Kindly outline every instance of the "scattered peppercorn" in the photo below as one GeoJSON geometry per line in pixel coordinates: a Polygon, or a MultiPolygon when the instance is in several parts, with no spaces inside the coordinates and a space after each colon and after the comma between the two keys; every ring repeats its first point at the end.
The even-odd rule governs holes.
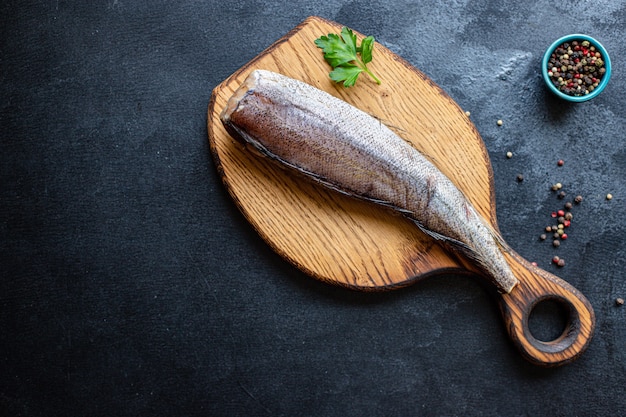
{"type": "Polygon", "coordinates": [[[497,120],[497,124],[498,126],[502,126],[503,125],[503,121],[501,120],[497,120]]]}
{"type": "MultiPolygon", "coordinates": [[[[544,232],[539,235],[539,241],[543,241],[550,239],[555,250],[559,248],[569,237],[569,233],[565,233],[571,225],[572,220],[574,216],[571,211],[575,204],[580,204],[584,200],[582,196],[578,195],[572,200],[566,201],[561,208],[559,208],[551,212],[551,217],[556,220],[552,224],[544,226],[544,232]]],[[[557,182],[551,186],[551,191],[557,191],[556,197],[563,200],[567,194],[565,190],[563,190],[563,183],[557,182]]],[[[565,265],[565,261],[557,256],[554,256],[552,262],[561,267],[565,265]]]]}
{"type": "Polygon", "coordinates": [[[609,200],[611,200],[613,198],[612,193],[611,195],[610,193],[606,195],[606,199],[609,200]]]}
{"type": "Polygon", "coordinates": [[[471,113],[468,111],[466,111],[465,114],[468,118],[469,117],[471,113]]]}
{"type": "Polygon", "coordinates": [[[518,182],[522,182],[524,179],[524,178],[522,174],[518,174],[516,178],[518,182]]]}
{"type": "Polygon", "coordinates": [[[571,42],[566,42],[558,46],[551,55],[548,62],[548,74],[553,84],[558,90],[567,95],[574,96],[583,96],[592,92],[599,84],[606,71],[602,55],[596,48],[587,41],[582,42],[575,40],[571,42]]]}
{"type": "Polygon", "coordinates": [[[557,263],[557,266],[561,267],[565,266],[565,260],[561,258],[557,263]]]}
{"type": "Polygon", "coordinates": [[[624,299],[620,298],[616,298],[615,302],[617,306],[621,306],[624,305],[624,299]]]}
{"type": "Polygon", "coordinates": [[[557,165],[559,166],[563,166],[564,164],[564,160],[561,159],[557,161],[557,165]]]}
{"type": "Polygon", "coordinates": [[[513,155],[512,152],[511,153],[510,151],[506,153],[506,157],[509,159],[512,158],[513,155]]]}

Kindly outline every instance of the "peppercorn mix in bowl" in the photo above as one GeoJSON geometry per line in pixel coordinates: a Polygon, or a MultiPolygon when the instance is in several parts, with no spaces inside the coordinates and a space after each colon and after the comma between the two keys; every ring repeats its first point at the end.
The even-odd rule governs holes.
{"type": "Polygon", "coordinates": [[[573,102],[582,102],[592,99],[601,93],[608,83],[611,73],[611,61],[608,53],[601,43],[589,36],[582,34],[572,34],[560,38],[551,44],[544,54],[542,61],[542,74],[547,87],[556,95],[565,100],[573,102]]]}

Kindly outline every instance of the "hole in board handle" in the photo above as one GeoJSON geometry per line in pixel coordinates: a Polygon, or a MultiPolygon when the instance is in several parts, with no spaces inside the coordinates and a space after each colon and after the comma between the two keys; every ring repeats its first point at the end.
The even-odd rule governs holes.
{"type": "Polygon", "coordinates": [[[570,320],[570,309],[566,303],[558,299],[552,298],[546,298],[536,303],[529,314],[528,325],[531,335],[537,340],[541,342],[548,343],[559,339],[567,330],[570,320]]]}

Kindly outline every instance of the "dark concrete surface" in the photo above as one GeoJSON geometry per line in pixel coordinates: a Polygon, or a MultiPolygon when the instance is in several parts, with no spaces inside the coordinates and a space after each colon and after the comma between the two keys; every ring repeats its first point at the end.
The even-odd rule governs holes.
{"type": "MultiPolygon", "coordinates": [[[[617,307],[615,298],[626,298],[625,258],[626,168],[623,40],[626,24],[625,1],[590,2],[400,1],[279,2],[275,1],[24,1],[4,0],[0,6],[0,412],[1,416],[296,416],[431,416],[580,416],[626,414],[626,306],[617,307]],[[597,312],[597,332],[587,352],[578,361],[558,369],[540,369],[523,360],[507,337],[495,301],[477,281],[460,276],[441,276],[389,294],[364,294],[328,286],[306,276],[275,255],[244,220],[222,186],[207,146],[206,111],[212,88],[311,14],[319,15],[373,36],[432,78],[470,114],[489,151],[495,176],[499,225],[505,238],[521,255],[570,282],[588,297],[597,312]],[[610,52],[614,69],[610,84],[598,99],[582,104],[567,104],[550,96],[541,82],[539,64],[543,50],[559,36],[579,31],[598,38],[610,52]],[[576,208],[569,239],[557,250],[537,240],[552,211],[563,203],[548,188],[561,181],[569,197],[581,194],[585,202],[576,208]],[[560,270],[549,263],[556,252],[568,262],[560,270]]],[[[549,336],[558,330],[557,310],[546,308],[534,317],[534,331],[549,336]]]]}

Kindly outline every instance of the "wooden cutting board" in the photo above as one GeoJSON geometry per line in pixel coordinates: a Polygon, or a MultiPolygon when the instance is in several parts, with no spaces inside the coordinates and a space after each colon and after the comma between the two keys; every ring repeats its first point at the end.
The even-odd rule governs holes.
{"type": "MultiPolygon", "coordinates": [[[[253,69],[271,70],[301,80],[342,99],[374,116],[416,147],[457,185],[482,215],[497,229],[493,175],[488,155],[481,137],[463,110],[429,78],[380,44],[375,45],[373,61],[367,66],[383,80],[380,86],[362,74],[354,87],[346,88],[329,80],[330,68],[313,41],[322,35],[341,32],[341,25],[316,17],[310,17],[215,88],[211,97],[208,113],[208,130],[211,149],[218,171],[229,193],[245,217],[268,244],[285,259],[306,273],[323,281],[359,290],[375,290],[400,288],[432,275],[454,272],[478,274],[477,269],[465,258],[446,250],[409,221],[385,208],[339,194],[291,174],[268,160],[259,158],[230,137],[218,118],[228,99],[253,69]]],[[[591,305],[578,291],[559,278],[535,267],[513,252],[505,256],[521,282],[511,293],[501,295],[502,311],[511,337],[527,359],[537,364],[556,365],[571,361],[583,352],[592,336],[595,319],[591,305]],[[544,342],[534,338],[528,328],[528,317],[535,305],[544,299],[558,299],[570,312],[570,320],[562,336],[554,341],[544,342]]]]}

